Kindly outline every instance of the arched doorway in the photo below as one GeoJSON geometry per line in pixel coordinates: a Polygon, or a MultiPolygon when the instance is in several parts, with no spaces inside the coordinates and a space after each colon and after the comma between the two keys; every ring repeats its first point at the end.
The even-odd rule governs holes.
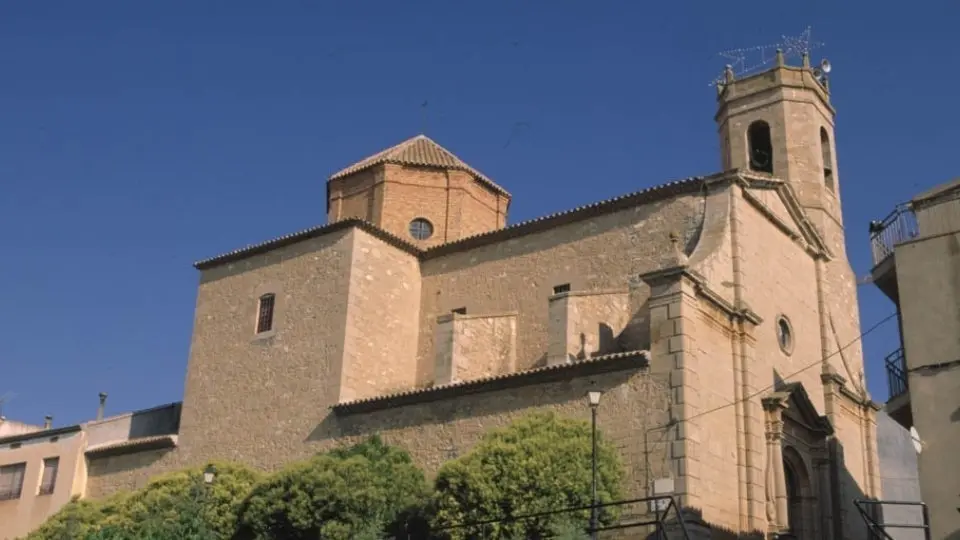
{"type": "Polygon", "coordinates": [[[812,526],[809,520],[814,517],[810,514],[812,509],[807,507],[810,493],[810,480],[802,458],[794,448],[788,447],[783,450],[783,464],[787,503],[787,519],[789,530],[793,537],[802,540],[811,540],[812,526]]]}

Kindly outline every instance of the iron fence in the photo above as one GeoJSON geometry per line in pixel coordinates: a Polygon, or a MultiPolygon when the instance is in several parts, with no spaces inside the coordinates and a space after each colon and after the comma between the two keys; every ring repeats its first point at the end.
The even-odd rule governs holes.
{"type": "Polygon", "coordinates": [[[888,381],[889,398],[893,398],[904,394],[909,390],[906,364],[903,349],[900,348],[885,357],[885,364],[888,381]]]}
{"type": "Polygon", "coordinates": [[[925,540],[931,540],[931,533],[929,525],[929,512],[926,504],[922,502],[906,501],[867,500],[857,499],[854,503],[859,513],[866,523],[872,538],[887,540],[897,540],[888,533],[886,529],[919,529],[923,530],[925,540]],[[885,523],[882,518],[877,516],[882,508],[887,506],[901,506],[920,507],[922,516],[922,523],[885,523]]]}
{"type": "Polygon", "coordinates": [[[883,221],[874,221],[870,223],[870,240],[874,267],[878,265],[894,253],[895,245],[919,236],[919,229],[914,211],[908,204],[900,204],[883,221]]]}
{"type": "MultiPolygon", "coordinates": [[[[620,508],[630,505],[643,504],[646,510],[638,515],[653,519],[621,519],[616,523],[598,526],[595,530],[585,525],[584,533],[592,536],[597,533],[645,527],[653,527],[653,533],[648,537],[652,540],[667,540],[667,532],[678,532],[684,540],[691,540],[681,511],[674,496],[670,495],[656,496],[559,509],[506,517],[496,518],[452,525],[436,528],[430,531],[439,538],[448,537],[458,532],[469,540],[484,540],[498,538],[499,525],[522,522],[537,522],[541,525],[550,518],[590,511],[597,507],[599,512],[606,508],[620,508]]],[[[550,536],[543,536],[544,540],[550,536]]]]}

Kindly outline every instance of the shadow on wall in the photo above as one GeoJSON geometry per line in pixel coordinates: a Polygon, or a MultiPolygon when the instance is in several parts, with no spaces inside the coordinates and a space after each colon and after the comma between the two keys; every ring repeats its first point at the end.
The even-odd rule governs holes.
{"type": "MultiPolygon", "coordinates": [[[[457,396],[432,398],[427,395],[415,404],[387,408],[355,415],[328,414],[314,429],[307,438],[308,442],[332,441],[344,437],[366,437],[388,430],[397,430],[447,424],[471,418],[499,417],[535,408],[548,408],[570,402],[577,386],[583,386],[582,395],[586,395],[587,387],[582,380],[558,380],[520,386],[457,396]],[[542,392],[544,384],[555,384],[565,387],[566,391],[542,392]],[[498,394],[510,393],[507,397],[498,394]]],[[[636,374],[636,370],[603,374],[601,383],[590,388],[608,392],[626,383],[636,374]]]]}
{"type": "Polygon", "coordinates": [[[150,410],[135,412],[131,415],[128,434],[128,439],[134,439],[153,436],[175,434],[179,432],[181,413],[181,403],[150,410]]]}
{"type": "MultiPolygon", "coordinates": [[[[663,377],[649,374],[645,369],[634,367],[625,370],[573,376],[566,369],[548,379],[537,378],[536,382],[493,387],[484,392],[446,394],[437,399],[429,395],[418,396],[416,402],[382,404],[382,408],[328,414],[314,429],[307,439],[324,447],[378,434],[388,442],[399,441],[430,477],[445,461],[458,458],[468,452],[492,429],[502,427],[527,412],[548,410],[565,417],[588,420],[591,412],[586,397],[588,391],[601,391],[604,396],[599,409],[598,426],[605,438],[613,443],[630,466],[625,479],[624,490],[627,497],[646,496],[647,479],[671,476],[669,451],[671,440],[644,440],[644,434],[653,426],[665,424],[669,417],[669,390],[663,377]],[[619,414],[626,410],[632,411],[630,415],[619,414]]],[[[494,382],[508,384],[511,379],[494,382]]]]}
{"type": "MultiPolygon", "coordinates": [[[[869,533],[866,523],[857,511],[853,501],[864,498],[864,494],[842,462],[842,450],[837,444],[837,451],[841,458],[833,475],[835,480],[826,487],[828,492],[820,496],[804,494],[801,501],[788,500],[788,511],[802,512],[803,518],[788,515],[788,520],[795,523],[800,520],[800,525],[788,533],[781,533],[779,538],[783,540],[797,539],[802,540],[866,540],[874,538],[869,533]]],[[[762,540],[766,537],[763,531],[737,532],[703,519],[700,509],[687,507],[683,512],[685,524],[691,539],[711,538],[709,540],[762,540]]],[[[675,521],[669,530],[668,538],[683,538],[675,521]]],[[[646,537],[650,540],[659,540],[652,534],[646,537]]],[[[891,536],[897,540],[901,538],[894,532],[891,536]]]]}
{"type": "Polygon", "coordinates": [[[952,422],[960,422],[960,407],[958,407],[951,415],[950,417],[952,422]]]}

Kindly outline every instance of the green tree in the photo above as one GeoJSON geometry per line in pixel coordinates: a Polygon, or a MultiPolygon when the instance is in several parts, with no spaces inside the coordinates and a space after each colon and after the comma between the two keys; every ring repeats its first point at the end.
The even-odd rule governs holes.
{"type": "Polygon", "coordinates": [[[228,539],[235,535],[238,512],[243,501],[250,493],[254,485],[263,478],[262,474],[246,466],[233,463],[214,462],[204,466],[166,474],[151,480],[148,485],[127,497],[120,506],[116,523],[120,529],[136,538],[174,534],[171,538],[183,538],[187,540],[228,539]],[[216,472],[214,480],[209,486],[203,480],[203,472],[212,464],[216,472]]]}
{"type": "Polygon", "coordinates": [[[398,448],[384,444],[379,437],[373,437],[363,443],[317,455],[308,460],[291,465],[257,485],[239,513],[240,538],[261,540],[282,539],[297,540],[375,538],[377,532],[394,535],[406,527],[412,513],[426,498],[427,488],[423,473],[414,464],[408,453],[398,448]]]}
{"type": "MultiPolygon", "coordinates": [[[[481,531],[459,528],[442,530],[446,527],[589,505],[591,501],[592,469],[592,441],[590,424],[560,417],[552,413],[534,413],[521,418],[505,428],[489,432],[469,454],[444,465],[438,473],[432,510],[434,527],[443,536],[459,539],[481,531]]],[[[577,512],[519,521],[507,521],[486,525],[486,538],[537,538],[554,534],[557,528],[572,529],[588,525],[589,509],[577,512]]],[[[598,433],[598,498],[602,503],[621,499],[622,468],[616,449],[598,433]]],[[[608,507],[600,512],[601,524],[616,520],[616,512],[608,507]]]]}
{"type": "Polygon", "coordinates": [[[230,539],[236,532],[237,513],[242,502],[263,475],[245,466],[228,463],[215,463],[216,477],[210,486],[202,481],[204,467],[185,470],[161,476],[150,481],[144,488],[128,494],[121,494],[104,501],[75,500],[67,505],[29,536],[27,540],[173,540],[199,540],[230,539]]]}
{"type": "Polygon", "coordinates": [[[117,514],[118,509],[123,503],[127,495],[120,494],[108,499],[99,501],[81,500],[76,496],[40,526],[27,536],[27,540],[75,540],[79,538],[86,538],[97,532],[117,514]]]}

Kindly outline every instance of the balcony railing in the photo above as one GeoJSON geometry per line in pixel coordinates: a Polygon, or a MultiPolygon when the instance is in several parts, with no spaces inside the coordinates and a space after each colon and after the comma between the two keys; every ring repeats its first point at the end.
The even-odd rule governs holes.
{"type": "Polygon", "coordinates": [[[911,207],[907,204],[901,204],[889,215],[883,221],[874,221],[870,223],[870,240],[874,266],[878,265],[888,257],[893,254],[895,245],[916,237],[919,233],[916,217],[911,207]]]}
{"type": "Polygon", "coordinates": [[[891,399],[906,393],[908,389],[908,382],[907,371],[903,349],[901,348],[888,355],[885,359],[885,365],[887,373],[888,381],[889,398],[891,399]]]}

